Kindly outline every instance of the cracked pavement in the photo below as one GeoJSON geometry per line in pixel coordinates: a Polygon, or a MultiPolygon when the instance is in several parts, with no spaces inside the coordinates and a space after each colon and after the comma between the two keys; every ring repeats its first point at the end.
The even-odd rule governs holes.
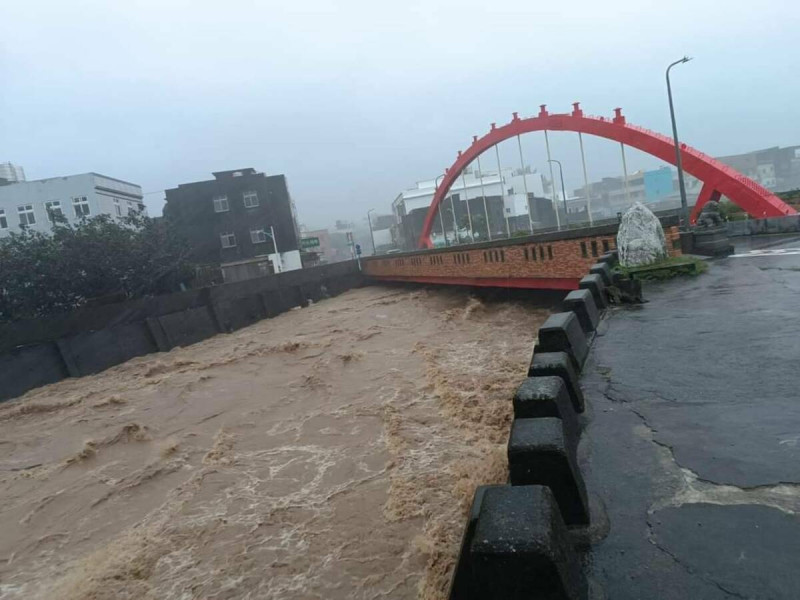
{"type": "Polygon", "coordinates": [[[796,306],[800,283],[800,238],[764,238],[737,240],[737,256],[711,262],[708,274],[649,285],[645,289],[646,305],[610,310],[600,327],[582,381],[588,404],[580,450],[581,467],[594,506],[603,507],[610,523],[609,535],[584,555],[593,598],[632,599],[800,599],[800,406],[795,375],[800,354],[800,326],[796,306]]]}

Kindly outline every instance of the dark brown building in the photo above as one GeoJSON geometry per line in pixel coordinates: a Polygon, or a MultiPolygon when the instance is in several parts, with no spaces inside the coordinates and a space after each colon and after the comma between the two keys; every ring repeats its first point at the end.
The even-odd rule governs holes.
{"type": "Polygon", "coordinates": [[[292,262],[295,253],[299,269],[299,238],[293,206],[284,175],[267,176],[250,167],[236,170],[215,172],[213,180],[181,184],[177,188],[166,190],[165,218],[190,244],[195,262],[210,264],[224,264],[275,254],[275,248],[271,237],[274,232],[277,249],[285,261],[292,262]]]}

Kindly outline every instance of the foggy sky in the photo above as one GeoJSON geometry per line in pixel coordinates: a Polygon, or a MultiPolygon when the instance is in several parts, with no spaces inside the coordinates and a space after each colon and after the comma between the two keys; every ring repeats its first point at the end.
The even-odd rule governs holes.
{"type": "MultiPolygon", "coordinates": [[[[443,171],[476,134],[486,133],[490,122],[506,123],[513,110],[530,117],[543,102],[554,112],[565,112],[578,100],[587,114],[609,115],[619,105],[630,122],[670,134],[663,69],[686,53],[696,59],[672,70],[680,139],[714,156],[778,145],[800,144],[800,47],[800,3],[789,0],[667,1],[411,1],[395,2],[335,0],[283,2],[171,0],[118,1],[8,1],[0,12],[0,159],[24,166],[29,180],[92,171],[142,184],[151,214],[160,214],[164,188],[211,177],[210,172],[250,166],[270,174],[285,173],[302,222],[311,227],[327,226],[340,217],[359,221],[370,207],[387,214],[392,199],[403,189],[443,171]]],[[[618,144],[594,139],[586,145],[590,180],[622,174],[618,144]]],[[[552,134],[553,157],[563,159],[568,189],[582,184],[575,134],[552,134]]],[[[545,171],[542,133],[523,137],[526,162],[545,171]]],[[[657,160],[632,150],[628,154],[629,171],[660,165],[657,160]]],[[[502,147],[503,166],[518,166],[517,148],[510,142],[502,147]]]]}

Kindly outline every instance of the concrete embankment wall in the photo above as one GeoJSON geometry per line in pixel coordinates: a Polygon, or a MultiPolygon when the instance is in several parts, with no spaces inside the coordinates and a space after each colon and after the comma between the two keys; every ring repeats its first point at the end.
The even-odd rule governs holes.
{"type": "Polygon", "coordinates": [[[96,373],[134,357],[194,343],[223,332],[229,332],[288,310],[361,285],[363,278],[354,260],[223,285],[99,306],[87,307],[66,314],[13,322],[0,326],[0,400],[14,398],[33,388],[66,378],[96,373]]]}
{"type": "Polygon", "coordinates": [[[736,221],[731,221],[727,223],[728,236],[741,236],[771,234],[800,233],[800,215],[789,215],[791,216],[757,219],[751,219],[736,221]]]}

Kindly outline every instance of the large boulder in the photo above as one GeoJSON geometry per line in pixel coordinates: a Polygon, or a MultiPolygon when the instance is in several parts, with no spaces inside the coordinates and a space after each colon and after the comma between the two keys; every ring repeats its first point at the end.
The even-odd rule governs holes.
{"type": "Polygon", "coordinates": [[[628,267],[642,266],[650,264],[666,257],[667,253],[666,242],[662,226],[658,218],[645,206],[639,202],[635,202],[622,218],[617,237],[617,245],[619,252],[619,260],[622,265],[628,267]]]}

